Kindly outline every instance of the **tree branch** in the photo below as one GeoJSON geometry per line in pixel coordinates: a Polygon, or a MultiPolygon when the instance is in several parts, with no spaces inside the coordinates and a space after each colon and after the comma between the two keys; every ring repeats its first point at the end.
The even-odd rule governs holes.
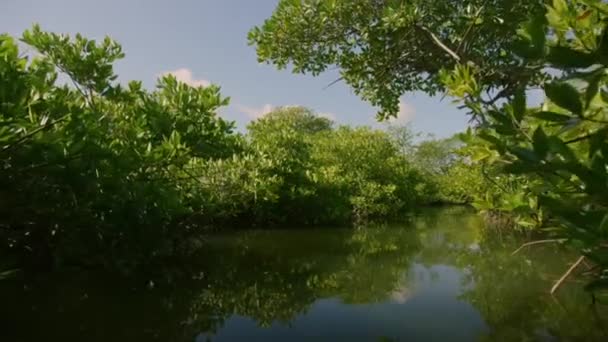
{"type": "Polygon", "coordinates": [[[37,128],[12,143],[6,145],[2,148],[1,152],[6,152],[22,143],[24,141],[38,133],[42,131],[52,127],[58,123],[63,121],[67,118],[68,114],[65,114],[64,116],[45,125],[37,128]]]}
{"type": "Polygon", "coordinates": [[[480,97],[480,99],[483,103],[484,105],[489,106],[493,106],[496,102],[502,98],[505,98],[511,95],[512,90],[510,86],[507,86],[501,90],[493,97],[487,100],[485,100],[480,97]]]}
{"type": "Polygon", "coordinates": [[[429,37],[435,44],[446,52],[454,59],[458,62],[462,61],[461,60],[460,56],[442,42],[441,41],[438,37],[427,28],[426,27],[421,25],[417,25],[417,27],[426,33],[429,37]]]}
{"type": "Polygon", "coordinates": [[[325,90],[337,83],[343,80],[344,79],[343,77],[339,77],[339,78],[333,81],[323,88],[323,90],[325,90]]]}
{"type": "Polygon", "coordinates": [[[579,264],[583,262],[585,257],[581,255],[577,260],[562,276],[559,280],[555,283],[550,292],[553,295],[556,291],[567,278],[579,265],[579,264]]]}
{"type": "Polygon", "coordinates": [[[513,252],[511,255],[514,255],[524,248],[530,246],[540,244],[550,243],[557,242],[562,242],[565,240],[563,239],[548,239],[546,240],[539,240],[526,243],[525,243],[513,252]]]}

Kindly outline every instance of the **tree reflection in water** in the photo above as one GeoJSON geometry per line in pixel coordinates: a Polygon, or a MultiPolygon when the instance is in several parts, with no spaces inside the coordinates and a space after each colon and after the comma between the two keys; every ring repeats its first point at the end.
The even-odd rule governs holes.
{"type": "MultiPolygon", "coordinates": [[[[4,299],[0,315],[8,341],[42,340],[135,341],[141,340],[192,341],[197,337],[220,337],[234,329],[236,319],[254,322],[243,334],[265,332],[272,336],[273,331],[297,335],[306,320],[326,323],[338,333],[351,331],[363,340],[381,338],[403,339],[430,336],[441,329],[468,330],[464,336],[474,336],[490,341],[540,340],[553,338],[569,340],[606,340],[607,307],[590,308],[590,299],[575,281],[566,284],[553,299],[547,291],[573,258],[571,254],[555,246],[536,247],[515,256],[510,254],[520,243],[516,237],[496,234],[488,231],[477,216],[462,208],[424,211],[401,225],[383,225],[353,229],[306,229],[245,231],[213,236],[200,256],[203,279],[173,282],[145,290],[130,282],[89,274],[59,276],[54,279],[15,279],[0,283],[4,299]],[[461,313],[450,322],[434,319],[436,307],[461,313]],[[461,324],[474,320],[482,322],[481,326],[461,324]]],[[[311,335],[324,335],[322,328],[306,328],[311,335]]]]}

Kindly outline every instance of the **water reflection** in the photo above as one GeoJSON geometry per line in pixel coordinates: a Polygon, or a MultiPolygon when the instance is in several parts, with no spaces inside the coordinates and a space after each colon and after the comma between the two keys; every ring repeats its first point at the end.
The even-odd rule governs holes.
{"type": "Polygon", "coordinates": [[[460,340],[518,341],[523,340],[606,340],[608,335],[603,329],[608,321],[608,310],[604,307],[591,310],[589,298],[574,281],[561,289],[557,300],[546,294],[551,284],[574,257],[552,245],[535,248],[514,257],[509,254],[519,243],[517,239],[489,232],[477,216],[463,209],[448,209],[423,212],[406,224],[378,226],[358,229],[265,230],[234,233],[213,237],[201,257],[202,280],[181,281],[173,285],[144,290],[135,288],[133,284],[91,275],[59,276],[55,279],[28,280],[26,289],[21,279],[0,283],[3,303],[0,313],[0,322],[6,322],[3,332],[9,341],[46,340],[73,341],[158,341],[307,340],[359,340],[363,341],[460,340]]]}

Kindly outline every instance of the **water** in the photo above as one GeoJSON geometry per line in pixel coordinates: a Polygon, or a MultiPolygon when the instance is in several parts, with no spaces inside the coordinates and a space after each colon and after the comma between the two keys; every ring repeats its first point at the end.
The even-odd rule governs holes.
{"type": "Polygon", "coordinates": [[[554,298],[548,294],[550,287],[577,257],[557,246],[547,245],[532,247],[515,256],[510,254],[522,242],[486,228],[475,214],[461,207],[425,211],[406,223],[357,229],[303,229],[240,231],[215,236],[209,240],[201,256],[200,279],[141,289],[132,283],[91,274],[68,274],[33,280],[16,279],[0,282],[0,341],[352,341],[562,341],[608,341],[608,307],[590,307],[590,298],[581,288],[581,280],[575,278],[565,284],[554,298]]]}

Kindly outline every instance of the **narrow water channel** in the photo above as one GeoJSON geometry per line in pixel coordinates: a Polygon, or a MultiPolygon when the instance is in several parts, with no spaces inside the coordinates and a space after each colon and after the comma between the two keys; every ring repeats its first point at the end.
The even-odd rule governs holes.
{"type": "Polygon", "coordinates": [[[529,248],[514,256],[510,253],[522,243],[517,238],[496,233],[475,214],[463,208],[425,210],[404,223],[355,229],[318,228],[312,229],[250,230],[216,235],[209,240],[201,256],[201,271],[196,280],[137,290],[123,282],[85,274],[56,276],[52,279],[25,280],[18,278],[1,282],[0,335],[0,341],[349,341],[608,341],[608,307],[590,306],[590,299],[576,278],[567,282],[554,297],[547,294],[552,284],[576,257],[558,246],[546,245],[529,248]]]}

